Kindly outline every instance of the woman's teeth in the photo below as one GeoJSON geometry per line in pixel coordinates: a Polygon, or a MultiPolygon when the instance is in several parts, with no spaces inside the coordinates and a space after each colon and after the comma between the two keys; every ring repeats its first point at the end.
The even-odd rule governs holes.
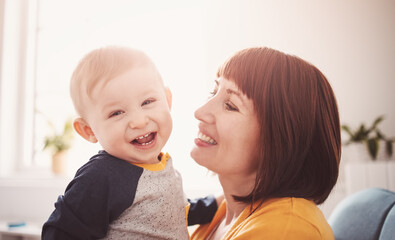
{"type": "Polygon", "coordinates": [[[204,134],[200,132],[199,131],[198,138],[204,142],[214,145],[218,144],[217,143],[215,140],[208,136],[207,136],[204,134]]]}

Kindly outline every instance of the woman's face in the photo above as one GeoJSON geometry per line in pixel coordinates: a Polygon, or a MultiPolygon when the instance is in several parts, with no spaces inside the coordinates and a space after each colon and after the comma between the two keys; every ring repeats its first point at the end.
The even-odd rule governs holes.
{"type": "Polygon", "coordinates": [[[199,164],[220,175],[249,175],[256,172],[257,166],[257,151],[259,143],[259,124],[253,106],[253,102],[239,90],[235,83],[224,78],[219,78],[211,98],[195,112],[195,116],[199,121],[199,131],[198,136],[195,140],[195,145],[191,152],[191,157],[199,164]]]}

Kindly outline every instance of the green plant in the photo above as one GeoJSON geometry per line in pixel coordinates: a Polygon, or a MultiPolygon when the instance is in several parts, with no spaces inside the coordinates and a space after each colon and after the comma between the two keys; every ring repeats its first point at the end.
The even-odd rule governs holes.
{"type": "Polygon", "coordinates": [[[393,143],[395,142],[395,138],[390,139],[385,136],[378,128],[379,123],[380,123],[384,120],[384,116],[379,116],[372,124],[370,127],[367,127],[363,124],[359,125],[361,126],[355,130],[351,130],[351,128],[347,125],[342,125],[342,130],[349,134],[350,139],[344,144],[349,144],[354,142],[358,142],[363,143],[366,145],[368,152],[372,159],[375,160],[377,157],[380,147],[380,141],[384,141],[385,143],[386,154],[391,157],[393,153],[393,143]]]}
{"type": "Polygon", "coordinates": [[[51,150],[53,155],[60,152],[70,149],[72,144],[73,137],[73,133],[72,120],[68,119],[65,123],[63,128],[63,132],[59,134],[60,133],[57,133],[55,128],[53,124],[49,121],[48,122],[52,129],[53,133],[45,137],[43,150],[47,149],[51,150]]]}

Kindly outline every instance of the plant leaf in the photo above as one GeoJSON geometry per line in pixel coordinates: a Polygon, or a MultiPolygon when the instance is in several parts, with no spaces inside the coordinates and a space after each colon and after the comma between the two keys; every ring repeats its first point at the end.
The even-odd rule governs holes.
{"type": "Polygon", "coordinates": [[[378,124],[384,119],[384,116],[379,116],[373,123],[370,129],[370,131],[376,129],[378,124]]]}
{"type": "Polygon", "coordinates": [[[360,142],[367,139],[369,133],[370,132],[365,129],[365,125],[363,124],[361,124],[361,125],[357,131],[355,132],[353,140],[355,142],[360,142]]]}
{"type": "Polygon", "coordinates": [[[348,133],[352,138],[353,134],[349,127],[350,126],[344,125],[343,124],[341,128],[343,128],[341,129],[348,133]]]}
{"type": "Polygon", "coordinates": [[[71,120],[69,120],[65,123],[64,128],[64,133],[66,134],[72,132],[72,125],[71,120]]]}
{"type": "MultiPolygon", "coordinates": [[[[63,128],[63,132],[60,134],[58,134],[54,131],[53,135],[48,136],[45,138],[45,142],[44,149],[49,148],[53,151],[53,154],[69,149],[71,146],[72,141],[74,132],[73,133],[72,121],[70,117],[65,123],[63,128]]],[[[53,126],[53,124],[50,125],[53,126]]]]}
{"type": "Polygon", "coordinates": [[[388,140],[384,143],[386,143],[386,154],[390,157],[392,156],[393,152],[393,148],[392,141],[388,140]]]}
{"type": "Polygon", "coordinates": [[[343,125],[341,126],[342,130],[343,130],[348,134],[350,138],[349,137],[348,143],[352,142],[353,138],[354,140],[354,135],[350,129],[347,125],[343,125]]]}
{"type": "Polygon", "coordinates": [[[376,160],[379,148],[379,140],[375,138],[371,138],[366,141],[366,142],[368,150],[369,153],[373,160],[376,160]]]}
{"type": "Polygon", "coordinates": [[[380,130],[376,129],[376,134],[378,139],[385,140],[386,140],[385,136],[382,134],[380,130]]]}

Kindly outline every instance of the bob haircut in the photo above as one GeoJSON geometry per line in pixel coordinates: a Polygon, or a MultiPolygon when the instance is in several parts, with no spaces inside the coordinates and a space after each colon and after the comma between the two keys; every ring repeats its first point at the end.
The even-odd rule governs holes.
{"type": "Polygon", "coordinates": [[[311,64],[295,56],[289,55],[273,49],[264,47],[262,48],[250,48],[239,51],[225,62],[218,70],[217,77],[223,77],[234,82],[245,95],[253,101],[254,107],[260,127],[260,141],[257,145],[259,160],[257,174],[254,187],[251,193],[246,196],[234,196],[235,200],[247,203],[251,203],[257,200],[263,200],[280,197],[294,197],[310,199],[319,205],[325,201],[337,181],[341,151],[341,141],[339,115],[336,100],[332,88],[323,74],[311,64]]]}

